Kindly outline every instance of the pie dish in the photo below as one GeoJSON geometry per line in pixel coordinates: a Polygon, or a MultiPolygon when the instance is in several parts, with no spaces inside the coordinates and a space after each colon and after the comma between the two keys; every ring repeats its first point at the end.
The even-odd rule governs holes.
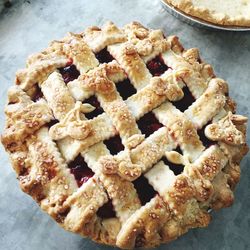
{"type": "Polygon", "coordinates": [[[185,50],[176,36],[165,37],[161,31],[148,29],[135,21],[120,28],[109,22],[101,28],[93,26],[78,34],[70,33],[61,40],[52,42],[47,49],[28,58],[26,68],[18,71],[16,75],[16,85],[9,88],[8,101],[5,109],[6,125],[1,140],[10,157],[12,165],[17,174],[22,190],[32,196],[42,208],[65,229],[90,238],[97,242],[129,249],[136,247],[152,247],[175,239],[192,228],[208,226],[211,216],[208,211],[230,206],[234,199],[233,190],[240,177],[240,161],[248,150],[246,143],[246,117],[235,114],[236,103],[228,96],[228,84],[223,80],[216,77],[211,66],[201,60],[198,50],[194,48],[185,50]]]}
{"type": "Polygon", "coordinates": [[[167,3],[184,12],[184,13],[218,25],[227,26],[241,26],[250,27],[250,0],[242,0],[238,1],[232,0],[225,1],[221,0],[163,0],[167,3]]]}

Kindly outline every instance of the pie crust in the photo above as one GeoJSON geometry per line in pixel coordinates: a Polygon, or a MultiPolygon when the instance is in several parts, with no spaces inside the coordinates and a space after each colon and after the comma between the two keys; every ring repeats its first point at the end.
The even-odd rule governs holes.
{"type": "Polygon", "coordinates": [[[211,217],[208,211],[230,206],[234,199],[233,190],[240,177],[240,161],[248,150],[246,143],[246,117],[235,114],[236,103],[228,96],[228,84],[223,80],[216,77],[211,66],[201,60],[197,49],[184,49],[176,36],[165,37],[160,30],[147,29],[137,22],[130,23],[120,29],[109,21],[101,28],[93,26],[78,34],[70,33],[61,40],[52,42],[47,49],[28,58],[26,68],[18,71],[16,75],[16,85],[9,88],[8,103],[5,108],[6,126],[1,139],[6,150],[9,154],[12,165],[17,174],[22,190],[32,196],[42,208],[65,229],[90,238],[97,242],[129,249],[136,247],[152,247],[175,239],[192,228],[208,226],[211,217]]]}
{"type": "Polygon", "coordinates": [[[250,27],[250,0],[238,0],[240,1],[230,0],[225,1],[221,0],[163,0],[167,3],[175,7],[189,15],[199,18],[212,23],[221,25],[226,26],[241,26],[250,27]]]}

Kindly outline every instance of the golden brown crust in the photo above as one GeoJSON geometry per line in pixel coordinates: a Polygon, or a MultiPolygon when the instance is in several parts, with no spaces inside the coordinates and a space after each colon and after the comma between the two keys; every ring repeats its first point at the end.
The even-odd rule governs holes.
{"type": "Polygon", "coordinates": [[[144,246],[148,247],[152,247],[156,246],[160,244],[161,238],[160,234],[158,233],[170,216],[170,211],[166,205],[158,195],[146,205],[137,210],[123,225],[117,237],[117,246],[123,248],[130,249],[134,247],[140,247],[144,246]]]}
{"type": "Polygon", "coordinates": [[[5,113],[7,117],[6,127],[4,133],[2,137],[2,142],[6,149],[10,151],[10,152],[14,151],[20,147],[22,147],[22,144],[26,138],[31,135],[38,130],[45,124],[49,122],[52,118],[52,112],[44,101],[33,103],[27,94],[21,90],[18,86],[14,86],[16,87],[11,87],[8,93],[8,105],[6,106],[5,113]]]}
{"type": "Polygon", "coordinates": [[[126,37],[124,33],[120,31],[118,27],[116,27],[113,22],[108,22],[100,29],[100,28],[95,26],[87,28],[83,34],[83,38],[89,46],[93,51],[93,52],[97,52],[108,46],[116,43],[120,43],[125,42],[127,38],[126,37]]]}
{"type": "Polygon", "coordinates": [[[210,221],[209,208],[218,209],[231,205],[233,201],[233,190],[240,177],[240,161],[248,150],[246,143],[246,117],[235,114],[235,103],[228,95],[228,87],[225,81],[215,77],[212,67],[201,60],[198,49],[185,50],[176,36],[165,38],[160,30],[150,30],[135,21],[121,29],[109,22],[101,28],[91,27],[81,34],[71,33],[60,41],[53,41],[47,49],[28,58],[26,68],[17,73],[17,86],[10,88],[8,104],[5,109],[6,119],[6,127],[2,136],[2,142],[9,154],[14,169],[17,173],[21,188],[35,199],[41,207],[65,229],[91,238],[95,241],[124,248],[145,247],[152,247],[175,239],[192,228],[207,226],[210,221]],[[79,187],[69,168],[70,164],[79,154],[95,174],[79,187]],[[139,119],[150,111],[163,126],[147,137],[141,132],[139,119]],[[140,197],[136,181],[144,176],[157,194],[144,204],[140,197]],[[153,76],[147,64],[155,57],[161,58],[162,62],[167,65],[167,70],[159,76],[153,76]],[[61,77],[61,68],[72,64],[80,71],[80,76],[68,83],[61,77]],[[105,140],[120,135],[124,150],[115,155],[111,155],[105,140]],[[96,108],[84,101],[94,95],[105,112],[91,119],[87,119],[89,113],[96,108]],[[120,92],[118,85],[123,83],[125,87],[127,77],[137,92],[126,99],[120,92]],[[181,102],[187,93],[185,89],[189,89],[195,101],[183,112],[178,109],[176,103],[181,102]],[[107,202],[112,202],[115,218],[102,218],[98,212],[107,202]],[[96,59],[95,54],[106,48],[115,59],[111,62],[101,63],[96,59]],[[182,174],[176,174],[170,164],[184,165],[182,174]],[[214,145],[206,146],[203,138],[209,139],[214,145]],[[204,127],[204,136],[198,131],[204,127]],[[179,145],[181,152],[177,152],[179,145]],[[41,97],[38,101],[37,94],[41,97]]]}

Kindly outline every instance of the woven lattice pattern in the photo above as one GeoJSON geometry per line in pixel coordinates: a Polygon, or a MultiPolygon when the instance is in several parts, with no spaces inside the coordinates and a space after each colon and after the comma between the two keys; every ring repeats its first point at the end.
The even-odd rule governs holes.
{"type": "Polygon", "coordinates": [[[185,50],[175,36],[165,38],[160,30],[148,30],[138,23],[134,22],[120,29],[112,23],[105,24],[102,28],[92,27],[79,34],[71,34],[59,41],[53,41],[47,49],[28,58],[26,68],[16,73],[16,86],[10,88],[6,110],[6,127],[1,140],[9,154],[14,168],[20,181],[21,188],[35,199],[45,211],[67,230],[89,237],[96,241],[125,248],[150,247],[173,240],[191,228],[207,226],[210,220],[209,209],[217,209],[231,205],[233,201],[233,189],[240,178],[239,162],[248,150],[245,135],[247,118],[235,114],[235,104],[228,94],[228,87],[225,81],[215,77],[212,67],[201,60],[197,49],[185,50]]]}

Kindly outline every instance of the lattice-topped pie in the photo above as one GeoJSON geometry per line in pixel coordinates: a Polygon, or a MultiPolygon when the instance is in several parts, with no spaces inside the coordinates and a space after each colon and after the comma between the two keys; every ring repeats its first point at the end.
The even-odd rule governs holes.
{"type": "Polygon", "coordinates": [[[167,3],[171,5],[189,15],[202,19],[206,21],[224,26],[243,26],[250,27],[250,0],[192,0],[163,0],[167,3]]]}
{"type": "Polygon", "coordinates": [[[130,249],[136,247],[151,247],[175,239],[192,228],[207,226],[210,220],[209,209],[218,209],[232,205],[234,197],[232,192],[240,176],[239,163],[248,149],[246,143],[246,117],[235,114],[235,102],[229,97],[227,83],[214,75],[212,67],[201,60],[197,49],[185,50],[175,35],[165,38],[161,30],[150,30],[135,22],[129,24],[120,29],[110,22],[101,27],[91,27],[79,34],[70,33],[61,40],[52,42],[47,49],[28,58],[26,68],[16,73],[16,85],[10,88],[6,110],[6,127],[2,136],[2,142],[10,156],[12,164],[18,176],[22,190],[31,195],[48,214],[67,230],[89,237],[98,242],[130,249]]]}

